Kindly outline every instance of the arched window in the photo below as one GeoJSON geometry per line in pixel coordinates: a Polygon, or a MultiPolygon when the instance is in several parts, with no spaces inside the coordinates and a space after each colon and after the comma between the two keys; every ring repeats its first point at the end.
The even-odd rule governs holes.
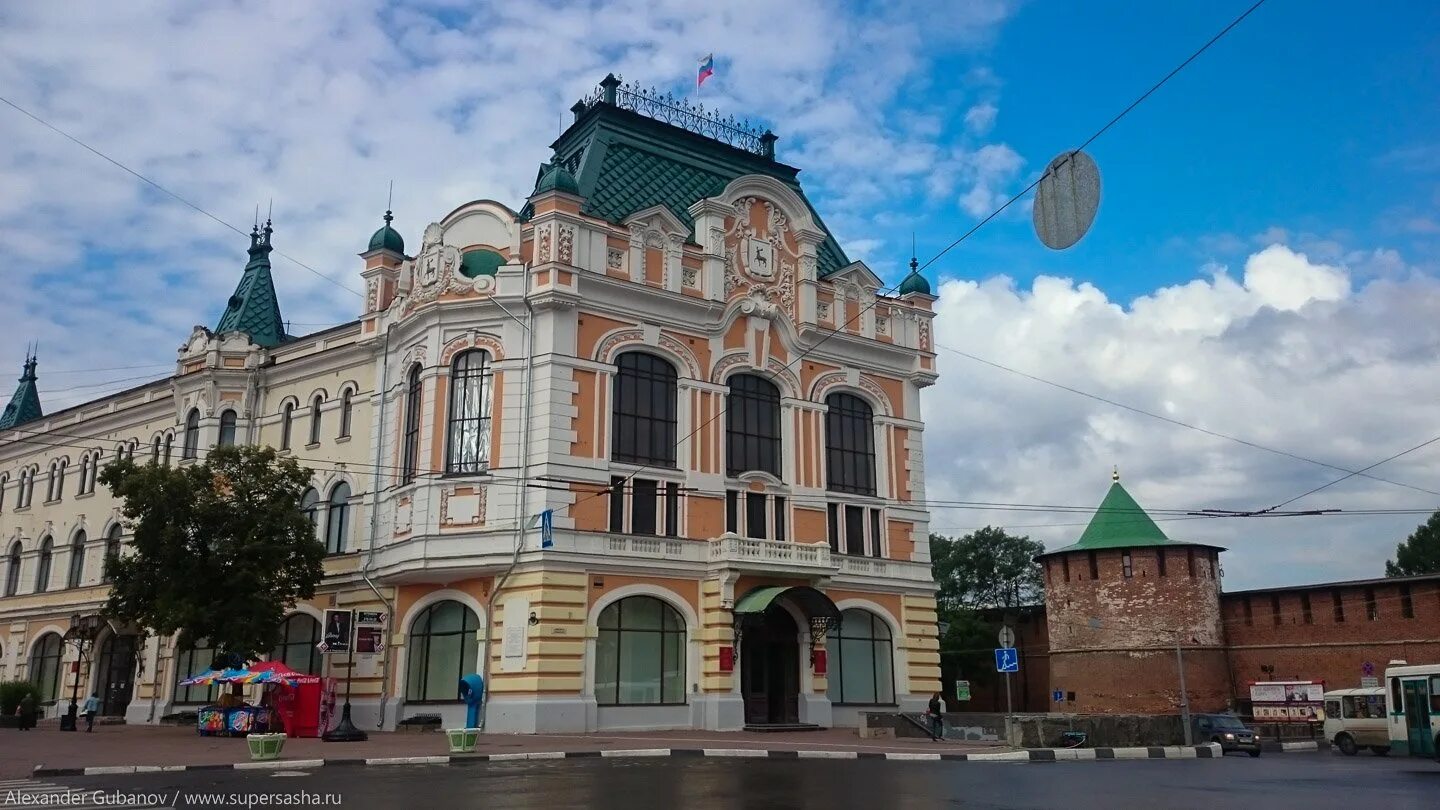
{"type": "Polygon", "coordinates": [[[200,415],[198,409],[192,409],[186,417],[183,436],[182,451],[182,459],[193,459],[197,457],[199,440],[199,427],[200,415]]]}
{"type": "Polygon", "coordinates": [[[300,501],[300,510],[310,522],[317,540],[319,536],[319,495],[317,490],[312,487],[305,490],[300,501]]]}
{"type": "Polygon", "coordinates": [[[226,409],[221,415],[218,438],[218,446],[224,447],[233,446],[236,442],[236,434],[237,416],[235,411],[226,409]]]}
{"type": "Polygon", "coordinates": [[[34,592],[39,593],[47,591],[49,586],[53,556],[53,539],[47,536],[41,543],[36,575],[34,592]]]}
{"type": "Polygon", "coordinates": [[[279,641],[268,657],[273,661],[280,661],[290,668],[299,672],[314,675],[321,675],[321,655],[317,647],[321,639],[319,622],[308,614],[298,613],[290,616],[283,621],[279,631],[279,641]]]}
{"type": "Polygon", "coordinates": [[[342,391],[339,420],[340,418],[339,430],[337,438],[342,438],[349,437],[351,433],[351,429],[353,413],[353,392],[351,388],[346,388],[342,391]]]}
{"type": "Polygon", "coordinates": [[[293,402],[286,402],[282,409],[280,450],[290,449],[293,423],[293,413],[295,406],[293,402]]]}
{"type": "Polygon", "coordinates": [[[349,499],[351,495],[350,485],[342,481],[333,488],[329,499],[327,515],[327,532],[326,541],[327,553],[336,554],[344,552],[349,532],[349,499]]]}
{"type": "Polygon", "coordinates": [[[37,642],[32,651],[29,670],[31,681],[39,691],[39,702],[43,704],[55,702],[59,696],[61,665],[63,650],[63,643],[60,635],[52,632],[45,635],[37,642]]]}
{"type": "Polygon", "coordinates": [[[470,608],[458,602],[446,600],[434,603],[425,608],[411,625],[408,644],[406,700],[414,702],[452,702],[458,700],[458,683],[462,676],[476,671],[478,665],[477,616],[470,608]]]}
{"type": "Polygon", "coordinates": [[[93,494],[95,490],[103,451],[97,449],[90,454],[87,466],[82,469],[82,473],[80,486],[82,494],[93,494]]]}
{"type": "Polygon", "coordinates": [[[122,527],[117,524],[112,526],[106,538],[101,582],[107,583],[113,580],[112,569],[114,562],[120,558],[122,527]]]}
{"type": "Polygon", "coordinates": [[[308,443],[312,445],[320,443],[322,423],[322,407],[324,402],[324,398],[323,394],[317,394],[312,400],[308,443]]]}
{"type": "Polygon", "coordinates": [[[895,704],[894,693],[892,642],[890,628],[882,619],[867,610],[847,609],[842,612],[842,621],[839,627],[832,627],[826,637],[829,667],[827,691],[832,703],[859,705],[891,705],[895,704]]]}
{"type": "Polygon", "coordinates": [[[51,463],[47,492],[47,502],[56,501],[62,497],[65,472],[68,465],[68,459],[61,459],[51,463]]]}
{"type": "Polygon", "coordinates": [[[29,469],[23,469],[19,472],[16,499],[16,509],[28,507],[33,484],[33,475],[29,469]]]}
{"type": "Polygon", "coordinates": [[[0,474],[0,512],[4,512],[6,489],[9,483],[9,474],[0,474]]]}
{"type": "Polygon", "coordinates": [[[90,477],[91,456],[88,452],[81,455],[81,463],[77,488],[77,495],[83,495],[87,492],[86,488],[90,477]]]}
{"type": "Polygon", "coordinates": [[[21,570],[21,544],[17,539],[11,546],[7,558],[7,568],[4,592],[4,596],[14,596],[18,592],[18,588],[21,570]]]}
{"type": "Polygon", "coordinates": [[[163,464],[168,467],[171,461],[173,445],[173,432],[167,432],[164,438],[163,447],[163,464]]]}
{"type": "Polygon", "coordinates": [[[876,492],[875,453],[872,409],[863,399],[847,393],[833,393],[826,398],[827,411],[826,420],[827,488],[832,491],[874,496],[876,492]]]}
{"type": "MultiPolygon", "coordinates": [[[[216,657],[216,650],[203,639],[177,652],[174,684],[211,669],[216,657]]],[[[204,704],[213,702],[218,694],[218,689],[216,685],[183,687],[176,685],[175,702],[183,704],[204,704]]]]}
{"type": "Polygon", "coordinates": [[[658,598],[647,596],[631,596],[608,605],[599,615],[596,651],[595,701],[601,705],[680,704],[685,703],[685,623],[677,610],[658,598]]]}
{"type": "Polygon", "coordinates": [[[478,473],[487,470],[490,452],[490,436],[492,371],[488,352],[479,349],[465,351],[456,355],[451,366],[450,389],[447,434],[447,473],[478,473]]]}
{"type": "Polygon", "coordinates": [[[67,583],[67,588],[76,588],[80,586],[83,573],[87,535],[84,529],[76,532],[71,544],[67,583]]]}
{"type": "Polygon", "coordinates": [[[421,374],[421,366],[417,363],[408,371],[404,418],[401,484],[409,484],[415,480],[418,465],[419,447],[419,435],[422,401],[421,374]]]}
{"type": "Polygon", "coordinates": [[[157,464],[160,462],[161,441],[161,436],[157,435],[152,439],[151,456],[151,464],[157,464]]]}
{"type": "Polygon", "coordinates": [[[726,407],[727,445],[727,474],[732,476],[751,471],[763,471],[780,478],[781,472],[781,422],[779,389],[769,381],[754,374],[738,374],[730,378],[726,407]]]}
{"type": "Polygon", "coordinates": [[[657,356],[640,352],[627,352],[618,356],[613,396],[612,445],[612,460],[631,463],[674,467],[676,462],[677,428],[677,373],[671,364],[657,356]]]}

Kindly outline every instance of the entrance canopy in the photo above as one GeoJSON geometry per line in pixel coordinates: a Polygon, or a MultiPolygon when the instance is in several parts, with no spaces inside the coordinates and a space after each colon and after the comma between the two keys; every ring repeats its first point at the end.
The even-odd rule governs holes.
{"type": "Polygon", "coordinates": [[[842,615],[834,602],[820,590],[806,586],[767,586],[753,589],[737,602],[734,611],[737,617],[763,613],[778,602],[785,601],[796,607],[809,621],[818,618],[827,619],[838,624],[842,615]]]}

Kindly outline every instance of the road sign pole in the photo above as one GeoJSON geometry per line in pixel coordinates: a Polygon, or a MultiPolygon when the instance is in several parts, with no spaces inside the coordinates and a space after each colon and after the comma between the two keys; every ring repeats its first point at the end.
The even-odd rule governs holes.
{"type": "Polygon", "coordinates": [[[1012,702],[1011,681],[1011,673],[1007,672],[1005,675],[1007,712],[1006,715],[1006,730],[1007,744],[1014,744],[1011,738],[1011,716],[1013,712],[1012,702]]]}
{"type": "Polygon", "coordinates": [[[1180,700],[1181,716],[1183,728],[1184,741],[1186,746],[1193,746],[1193,735],[1191,727],[1189,699],[1185,678],[1185,671],[1182,648],[1178,636],[1176,642],[1177,667],[1179,676],[1180,700]]]}

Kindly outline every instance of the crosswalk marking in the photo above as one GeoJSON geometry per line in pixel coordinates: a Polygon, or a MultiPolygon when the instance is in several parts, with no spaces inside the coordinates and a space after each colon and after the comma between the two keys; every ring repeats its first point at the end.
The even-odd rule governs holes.
{"type": "MultiPolygon", "coordinates": [[[[111,793],[109,789],[85,788],[75,788],[33,779],[0,779],[0,809],[7,808],[63,807],[69,810],[88,810],[92,808],[111,807],[111,804],[96,803],[93,796],[98,792],[111,793]]],[[[127,805],[126,808],[153,808],[161,805],[127,805]]]]}

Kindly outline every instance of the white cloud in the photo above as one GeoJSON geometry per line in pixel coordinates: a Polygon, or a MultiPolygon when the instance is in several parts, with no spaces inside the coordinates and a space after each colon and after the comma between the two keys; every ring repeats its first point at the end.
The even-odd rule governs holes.
{"type": "Polygon", "coordinates": [[[982,136],[988,134],[995,122],[999,110],[993,103],[983,102],[973,106],[966,111],[964,121],[966,128],[973,134],[982,136]]]}
{"type": "MultiPolygon", "coordinates": [[[[1433,403],[1440,399],[1440,345],[1440,280],[1413,273],[1354,285],[1349,267],[1318,263],[1279,243],[1250,255],[1239,281],[1222,270],[1145,295],[1122,307],[1094,286],[1041,275],[1027,290],[1002,277],[942,283],[936,333],[939,344],[1186,423],[1355,470],[1433,436],[1433,403]]],[[[1254,509],[1272,505],[1344,474],[1189,430],[1010,374],[940,349],[940,382],[925,393],[924,404],[932,418],[942,402],[946,417],[926,423],[928,498],[1094,507],[1108,486],[1111,464],[1118,465],[1127,486],[1146,507],[1254,509]]],[[[1383,560],[1425,515],[1167,521],[1161,524],[1172,536],[1227,545],[1227,588],[1381,575],[1383,560]]],[[[1436,496],[1354,477],[1294,505],[1351,509],[1433,507],[1436,496]]],[[[1088,516],[937,509],[933,525],[951,533],[986,524],[1021,526],[1083,522],[1088,516]]],[[[1428,489],[1440,489],[1440,452],[1430,447],[1379,468],[1374,474],[1428,489]]],[[[1023,529],[1053,547],[1076,539],[1082,526],[1023,529]]]]}

